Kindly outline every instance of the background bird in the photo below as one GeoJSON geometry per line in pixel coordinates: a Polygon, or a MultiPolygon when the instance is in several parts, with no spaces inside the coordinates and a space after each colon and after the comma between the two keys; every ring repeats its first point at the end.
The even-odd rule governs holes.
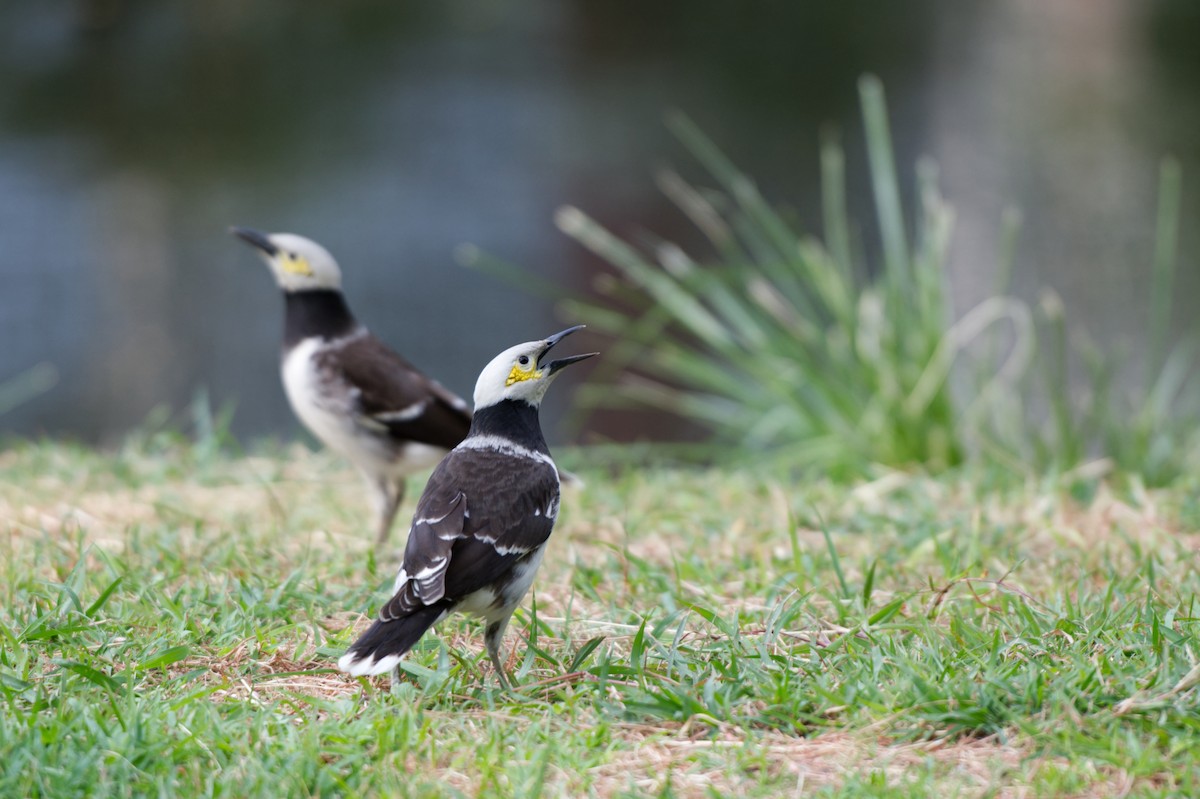
{"type": "Polygon", "coordinates": [[[270,268],[285,297],[285,323],[281,366],[284,388],[292,408],[303,424],[324,444],[350,460],[364,476],[373,502],[378,546],[384,545],[404,494],[405,478],[412,472],[433,466],[445,453],[463,440],[471,425],[471,414],[465,402],[387,347],[353,317],[341,289],[341,270],[330,253],[314,241],[289,233],[265,234],[249,228],[232,228],[234,234],[257,249],[270,268]]]}
{"type": "Polygon", "coordinates": [[[377,619],[338,662],[338,668],[355,676],[382,674],[396,669],[401,658],[429,628],[454,610],[481,615],[485,621],[485,646],[501,683],[508,686],[500,656],[500,642],[511,615],[531,585],[559,511],[560,477],[540,428],[538,409],[548,387],[563,367],[590,357],[597,353],[571,356],[543,363],[542,359],[560,341],[583,326],[576,326],[542,339],[511,347],[493,359],[480,374],[474,391],[475,413],[468,437],[443,459],[430,478],[417,507],[392,597],[380,610],[377,619]]]}

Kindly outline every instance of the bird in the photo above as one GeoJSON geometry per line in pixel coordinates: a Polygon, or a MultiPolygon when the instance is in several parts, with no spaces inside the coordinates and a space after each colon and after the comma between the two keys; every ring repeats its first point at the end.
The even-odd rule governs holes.
{"type": "Polygon", "coordinates": [[[530,587],[541,562],[560,507],[560,476],[539,424],[539,406],[549,386],[565,367],[599,354],[594,352],[545,361],[546,354],[567,336],[585,327],[579,324],[542,339],[519,344],[501,352],[482,369],[474,390],[474,415],[469,434],[435,467],[416,507],[402,563],[395,579],[392,597],[381,607],[375,620],[338,661],[338,669],[355,677],[391,673],[396,681],[400,661],[429,628],[453,612],[481,615],[485,621],[484,643],[501,686],[509,688],[500,656],[500,646],[508,621],[530,587]]]}
{"type": "Polygon", "coordinates": [[[230,232],[256,249],[270,268],[286,302],[281,371],[286,396],[297,417],[323,444],[349,460],[364,477],[373,506],[377,549],[383,549],[404,494],[406,478],[412,473],[433,467],[443,456],[465,438],[472,422],[468,403],[419,370],[368,331],[351,312],[341,288],[341,269],[331,254],[318,243],[291,233],[266,234],[247,227],[232,227],[230,232]]]}

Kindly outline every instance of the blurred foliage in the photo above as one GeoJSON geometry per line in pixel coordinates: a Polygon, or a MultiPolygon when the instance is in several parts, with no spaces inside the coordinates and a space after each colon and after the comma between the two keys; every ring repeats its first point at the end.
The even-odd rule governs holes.
{"type": "Polygon", "coordinates": [[[987,460],[1023,473],[1104,472],[1113,467],[1155,484],[1169,481],[1185,468],[1199,417],[1191,339],[1167,352],[1181,186],[1178,165],[1168,161],[1163,167],[1147,349],[1131,359],[1102,351],[1083,333],[1070,337],[1061,301],[1047,290],[1035,309],[1007,293],[1020,216],[1006,214],[995,294],[954,321],[946,278],[946,255],[955,216],[938,192],[936,168],[929,162],[918,165],[918,205],[911,228],[901,199],[882,85],[868,76],[859,83],[881,251],[880,265],[863,263],[847,211],[843,149],[828,136],[821,151],[824,227],[821,238],[803,232],[785,210],[772,205],[697,127],[679,113],[668,118],[670,128],[715,181],[716,188],[699,188],[671,170],[658,174],[658,186],[705,236],[715,255],[703,259],[671,241],[653,240],[640,247],[620,239],[574,207],[558,213],[558,226],[612,266],[616,279],[597,280],[596,296],[563,299],[571,319],[580,319],[615,338],[584,404],[606,408],[650,407],[686,418],[710,431],[725,457],[733,449],[843,476],[867,474],[876,465],[942,470],[968,461],[987,460]],[[1133,367],[1145,378],[1135,389],[1120,390],[1114,376],[1133,367]]]}
{"type": "Polygon", "coordinates": [[[59,373],[56,367],[51,364],[44,362],[35,365],[14,377],[0,381],[0,416],[19,406],[40,396],[55,386],[59,379],[59,373]]]}

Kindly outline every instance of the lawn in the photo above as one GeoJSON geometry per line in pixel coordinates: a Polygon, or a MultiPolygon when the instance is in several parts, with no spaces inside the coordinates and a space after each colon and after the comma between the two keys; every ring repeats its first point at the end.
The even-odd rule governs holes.
{"type": "Polygon", "coordinates": [[[293,446],[237,455],[168,435],[142,434],[107,453],[60,443],[11,443],[0,455],[0,512],[4,602],[0,614],[0,796],[793,796],[1192,796],[1200,794],[1200,724],[1197,613],[1200,502],[1195,480],[1154,492],[1080,475],[1050,483],[964,469],[934,478],[894,470],[852,484],[797,478],[782,472],[596,464],[600,452],[567,452],[560,460],[588,482],[568,495],[541,574],[506,638],[517,691],[499,691],[474,621],[452,619],[425,638],[406,663],[406,680],[393,691],[387,679],[351,680],[330,667],[388,592],[404,530],[396,530],[396,554],[373,558],[361,485],[334,457],[293,446]]]}

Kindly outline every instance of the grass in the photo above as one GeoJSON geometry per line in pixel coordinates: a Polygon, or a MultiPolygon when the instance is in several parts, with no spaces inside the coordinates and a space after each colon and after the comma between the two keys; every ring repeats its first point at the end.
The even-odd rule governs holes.
{"type": "Polygon", "coordinates": [[[1195,481],[1159,491],[1091,484],[1074,499],[1053,482],[1017,484],[985,472],[950,471],[937,478],[882,471],[870,482],[795,481],[781,473],[630,466],[599,452],[563,454],[562,462],[588,479],[587,490],[570,494],[539,580],[506,638],[520,686],[513,696],[498,691],[474,623],[456,619],[425,639],[406,664],[408,679],[393,695],[384,680],[350,680],[329,668],[385,596],[394,562],[372,562],[359,481],[333,457],[292,447],[242,457],[161,434],[137,436],[113,454],[57,443],[13,443],[0,457],[2,608],[0,616],[0,796],[782,796],[998,796],[1168,796],[1200,793],[1197,615],[1200,504],[1195,481]]]}

